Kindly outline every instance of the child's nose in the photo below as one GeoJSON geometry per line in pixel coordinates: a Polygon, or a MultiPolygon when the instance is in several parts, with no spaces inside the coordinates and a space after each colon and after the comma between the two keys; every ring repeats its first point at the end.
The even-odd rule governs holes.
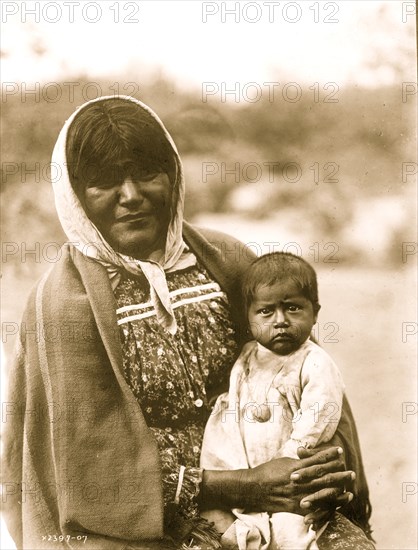
{"type": "Polygon", "coordinates": [[[288,323],[286,318],[285,313],[282,308],[277,308],[275,311],[274,321],[274,325],[278,327],[283,326],[288,326],[288,323]]]}

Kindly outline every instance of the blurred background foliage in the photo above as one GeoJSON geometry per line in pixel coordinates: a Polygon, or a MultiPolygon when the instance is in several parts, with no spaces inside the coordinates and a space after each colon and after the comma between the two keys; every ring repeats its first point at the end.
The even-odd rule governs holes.
{"type": "MultiPolygon", "coordinates": [[[[176,142],[185,168],[187,189],[186,200],[186,218],[203,223],[210,216],[239,216],[250,227],[252,220],[273,220],[278,233],[271,238],[283,242],[281,235],[291,235],[295,242],[333,241],[339,244],[341,262],[394,266],[399,263],[402,241],[411,241],[415,214],[413,177],[402,175],[403,163],[415,161],[414,125],[416,104],[410,99],[402,103],[401,85],[372,89],[355,86],[340,88],[334,97],[335,103],[323,102],[330,93],[319,88],[318,102],[314,101],[314,91],[301,86],[300,100],[293,102],[284,100],[279,87],[272,102],[264,92],[259,101],[234,103],[233,99],[207,96],[205,103],[199,93],[179,91],[171,81],[161,76],[155,76],[139,87],[136,97],[148,104],[159,114],[176,142]]],[[[54,143],[65,120],[84,101],[89,79],[83,76],[74,90],[74,101],[69,101],[69,94],[64,82],[58,84],[63,91],[62,98],[56,102],[48,101],[53,92],[28,95],[23,102],[21,93],[9,95],[3,103],[1,128],[3,149],[2,177],[3,241],[19,243],[26,242],[27,250],[51,241],[61,243],[65,240],[55,213],[50,182],[49,162],[54,143]]],[[[8,256],[6,269],[12,268],[15,276],[38,268],[35,254],[23,264],[19,254],[8,256]]],[[[103,91],[110,89],[116,79],[95,81],[103,91]]],[[[119,82],[140,81],[130,74],[119,78],[119,82]]]]}

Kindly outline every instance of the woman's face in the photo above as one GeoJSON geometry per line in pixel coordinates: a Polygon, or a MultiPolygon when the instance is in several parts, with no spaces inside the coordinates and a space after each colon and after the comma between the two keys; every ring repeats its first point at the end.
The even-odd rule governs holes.
{"type": "Polygon", "coordinates": [[[108,243],[118,252],[139,259],[149,259],[152,254],[158,251],[164,251],[167,232],[170,221],[172,191],[168,175],[162,172],[136,171],[135,175],[125,176],[119,181],[113,177],[105,178],[89,183],[84,190],[84,206],[87,216],[94,223],[108,243]]]}

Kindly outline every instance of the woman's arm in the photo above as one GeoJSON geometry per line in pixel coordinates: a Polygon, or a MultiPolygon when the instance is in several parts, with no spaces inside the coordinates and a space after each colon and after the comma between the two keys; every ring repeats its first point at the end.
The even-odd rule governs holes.
{"type": "MultiPolygon", "coordinates": [[[[200,506],[204,508],[224,507],[229,508],[237,507],[253,511],[261,511],[274,512],[285,511],[304,515],[310,512],[313,501],[317,504],[324,500],[328,503],[336,499],[343,493],[345,484],[351,482],[353,472],[344,471],[344,462],[342,458],[342,449],[338,447],[333,447],[317,452],[312,456],[301,459],[281,458],[275,459],[251,469],[247,469],[224,471],[204,470],[199,498],[200,506]]],[[[345,499],[349,499],[347,492],[345,499]]]]}

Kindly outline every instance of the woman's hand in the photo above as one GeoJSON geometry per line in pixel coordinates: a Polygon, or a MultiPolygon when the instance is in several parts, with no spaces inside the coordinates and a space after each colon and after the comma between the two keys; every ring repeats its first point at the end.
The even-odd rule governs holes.
{"type": "Polygon", "coordinates": [[[342,449],[337,447],[331,447],[323,450],[307,451],[301,449],[301,460],[282,458],[273,460],[248,471],[250,479],[246,507],[254,510],[272,512],[283,510],[304,515],[318,508],[329,508],[331,503],[344,492],[345,485],[349,483],[352,479],[353,472],[344,471],[344,462],[342,458],[342,449]]]}
{"type": "Polygon", "coordinates": [[[224,506],[230,508],[236,507],[254,511],[278,512],[283,511],[297,513],[303,515],[312,513],[314,504],[316,509],[327,503],[328,508],[343,493],[345,484],[351,482],[353,472],[344,471],[344,463],[341,457],[342,449],[338,447],[331,447],[324,450],[318,450],[300,460],[282,457],[248,470],[218,471],[204,471],[200,499],[202,507],[217,507],[224,506]]]}
{"type": "MultiPolygon", "coordinates": [[[[336,484],[334,487],[323,489],[309,495],[301,500],[301,508],[310,512],[304,517],[305,524],[311,524],[315,530],[319,529],[324,523],[330,519],[336,508],[345,505],[353,499],[353,494],[346,488],[351,488],[352,484],[355,479],[355,473],[351,472],[350,479],[333,476],[333,480],[336,484]]],[[[319,464],[295,472],[290,476],[295,482],[312,488],[322,480],[324,475],[331,481],[330,474],[326,474],[322,471],[322,466],[319,464]]],[[[301,446],[298,450],[298,456],[302,459],[313,456],[318,453],[319,448],[313,449],[306,449],[301,446]]],[[[345,471],[345,464],[342,452],[340,455],[341,469],[345,471]]],[[[326,448],[322,445],[322,449],[326,448]]]]}

